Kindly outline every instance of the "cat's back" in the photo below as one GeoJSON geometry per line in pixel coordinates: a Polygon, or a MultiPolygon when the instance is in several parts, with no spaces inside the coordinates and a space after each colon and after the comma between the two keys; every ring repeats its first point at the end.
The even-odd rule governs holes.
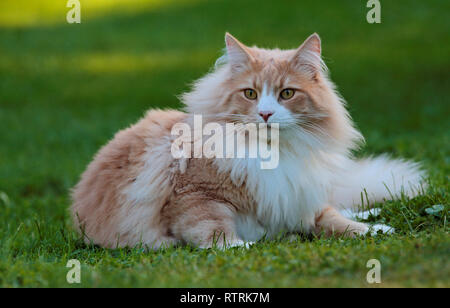
{"type": "MultiPolygon", "coordinates": [[[[71,210],[75,225],[87,236],[86,240],[102,245],[109,246],[115,245],[114,241],[127,242],[127,234],[132,234],[131,229],[139,227],[131,222],[134,218],[129,216],[129,208],[139,206],[146,197],[147,204],[151,202],[148,194],[152,187],[158,187],[169,179],[169,167],[171,163],[170,148],[171,129],[175,123],[182,121],[186,117],[184,113],[172,110],[168,111],[152,110],[136,124],[117,133],[111,141],[100,150],[82,175],[79,182],[72,191],[72,205],[71,210]],[[114,238],[116,234],[120,234],[122,239],[114,238]],[[151,168],[147,165],[152,162],[151,168]]],[[[148,221],[151,225],[151,214],[156,211],[160,204],[155,204],[148,209],[144,209],[138,214],[150,216],[148,221]]],[[[159,190],[157,194],[152,194],[155,201],[161,203],[164,198],[165,190],[159,190]]],[[[150,226],[140,226],[145,229],[150,226]]]]}

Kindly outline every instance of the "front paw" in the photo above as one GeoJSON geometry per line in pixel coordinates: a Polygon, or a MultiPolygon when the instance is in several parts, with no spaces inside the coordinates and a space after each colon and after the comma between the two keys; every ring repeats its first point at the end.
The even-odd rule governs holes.
{"type": "Polygon", "coordinates": [[[255,242],[251,242],[239,240],[236,240],[236,241],[229,243],[228,242],[225,248],[243,247],[244,248],[248,249],[255,244],[255,242]]]}
{"type": "Polygon", "coordinates": [[[379,234],[391,234],[395,232],[395,230],[394,228],[387,225],[380,224],[377,224],[373,225],[368,225],[366,226],[366,230],[360,234],[364,235],[371,234],[369,235],[375,236],[379,234]]]}

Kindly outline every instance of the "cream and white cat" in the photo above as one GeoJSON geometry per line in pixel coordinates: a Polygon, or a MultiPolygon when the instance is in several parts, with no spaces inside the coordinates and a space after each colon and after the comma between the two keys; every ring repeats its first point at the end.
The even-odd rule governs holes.
{"type": "Polygon", "coordinates": [[[106,247],[121,247],[142,244],[153,250],[165,245],[190,243],[199,247],[210,247],[214,244],[234,246],[257,240],[264,236],[271,238],[281,233],[305,233],[340,234],[347,236],[366,233],[371,230],[367,225],[347,219],[338,209],[355,207],[361,201],[361,191],[366,190],[370,201],[380,201],[404,193],[409,196],[417,194],[424,175],[417,164],[401,160],[391,160],[385,156],[357,160],[352,158],[351,153],[363,139],[352,123],[344,102],[329,79],[321,55],[321,43],[318,34],[311,35],[299,48],[292,50],[271,50],[245,46],[231,35],[226,33],[226,55],[218,60],[214,70],[196,82],[192,91],[181,96],[187,112],[152,110],[136,124],[118,133],[96,156],[73,191],[73,203],[71,210],[75,224],[87,241],[106,247]],[[175,123],[192,123],[193,114],[203,115],[204,122],[212,121],[220,123],[279,123],[279,165],[273,169],[261,169],[258,158],[231,159],[217,158],[174,158],[171,154],[171,146],[174,140],[171,131],[175,123]]]}

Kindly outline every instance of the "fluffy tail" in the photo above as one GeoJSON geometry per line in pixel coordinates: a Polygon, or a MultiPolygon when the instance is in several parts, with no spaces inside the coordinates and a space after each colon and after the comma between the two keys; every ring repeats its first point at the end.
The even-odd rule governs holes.
{"type": "Polygon", "coordinates": [[[400,197],[402,193],[410,197],[418,195],[425,187],[425,172],[422,171],[418,163],[396,159],[391,159],[385,155],[379,157],[362,159],[349,162],[343,175],[336,179],[335,189],[332,193],[331,199],[334,204],[339,207],[346,208],[360,205],[362,201],[361,197],[364,196],[364,202],[367,206],[367,200],[368,198],[369,204],[400,197]]]}

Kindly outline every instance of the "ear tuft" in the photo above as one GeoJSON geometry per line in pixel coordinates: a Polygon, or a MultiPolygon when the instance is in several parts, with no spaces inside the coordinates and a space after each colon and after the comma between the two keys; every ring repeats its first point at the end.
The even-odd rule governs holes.
{"type": "Polygon", "coordinates": [[[227,49],[228,48],[233,46],[237,41],[237,39],[233,37],[230,33],[226,32],[225,37],[225,41],[227,49]]]}
{"type": "Polygon", "coordinates": [[[243,44],[237,40],[237,39],[227,32],[225,36],[225,40],[227,53],[227,57],[233,71],[242,71],[246,69],[248,64],[253,58],[250,53],[249,49],[243,44]]]}
{"type": "Polygon", "coordinates": [[[302,44],[297,50],[292,60],[292,63],[296,68],[312,75],[312,78],[316,79],[318,72],[322,71],[321,70],[324,65],[321,56],[321,40],[318,34],[314,33],[305,40],[302,44]]]}
{"type": "Polygon", "coordinates": [[[321,53],[321,40],[318,34],[317,33],[313,33],[312,35],[308,37],[302,45],[303,46],[308,49],[320,55],[321,53]]]}

